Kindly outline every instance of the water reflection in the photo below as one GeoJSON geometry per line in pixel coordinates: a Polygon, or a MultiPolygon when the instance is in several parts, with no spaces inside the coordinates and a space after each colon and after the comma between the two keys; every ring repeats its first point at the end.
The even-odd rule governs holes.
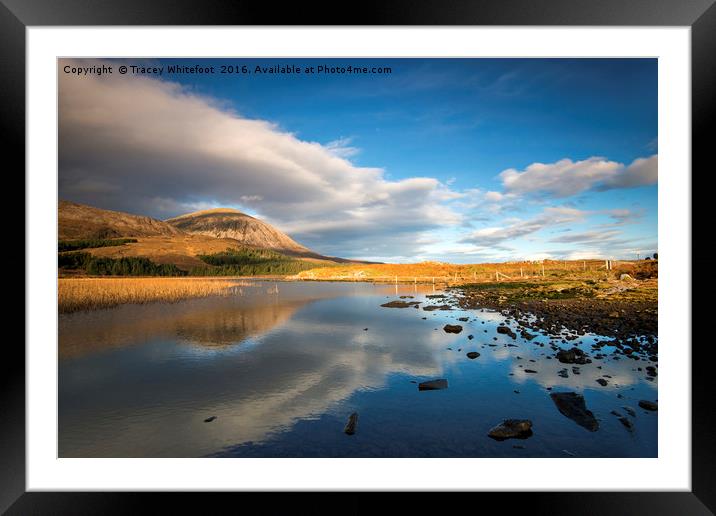
{"type": "MultiPolygon", "coordinates": [[[[494,312],[425,311],[420,308],[381,308],[379,304],[408,295],[424,304],[443,304],[445,300],[424,298],[435,291],[433,286],[312,283],[258,284],[238,296],[188,301],[170,305],[129,306],[87,314],[60,317],[60,425],[59,440],[60,456],[200,456],[218,454],[272,456],[381,456],[508,456],[516,450],[480,439],[482,426],[489,429],[502,416],[534,417],[540,422],[530,443],[541,443],[535,455],[559,454],[541,432],[551,428],[573,443],[584,437],[567,427],[544,392],[546,387],[593,391],[588,400],[595,413],[609,414],[607,408],[619,401],[605,397],[618,388],[654,392],[657,385],[639,380],[631,360],[596,362],[563,379],[556,375],[565,365],[547,358],[549,348],[499,335],[495,341],[495,326],[504,319],[494,312]],[[413,382],[437,377],[450,377],[450,389],[421,394],[413,382]],[[345,416],[360,408],[361,416],[356,435],[347,443],[342,432],[345,416]],[[466,316],[470,317],[462,334],[446,334],[441,326],[466,316]],[[611,375],[607,388],[595,384],[596,375],[611,375]],[[474,349],[482,354],[477,360],[467,360],[464,354],[474,349]],[[515,400],[514,387],[521,389],[523,398],[515,400]],[[218,418],[209,424],[203,421],[210,415],[218,418]]],[[[655,424],[642,429],[645,439],[635,448],[624,440],[616,456],[655,452],[655,424]]],[[[625,439],[619,427],[603,426],[596,439],[625,439]]],[[[586,453],[598,453],[598,441],[584,443],[586,453]]]]}

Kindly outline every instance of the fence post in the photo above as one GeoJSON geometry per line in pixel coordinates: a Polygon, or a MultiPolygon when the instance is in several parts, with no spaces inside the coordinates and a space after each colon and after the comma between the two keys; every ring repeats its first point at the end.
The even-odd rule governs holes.
{"type": "Polygon", "coordinates": [[[543,265],[542,263],[542,275],[544,278],[545,274],[544,263],[543,265]]]}
{"type": "Polygon", "coordinates": [[[521,266],[520,269],[520,277],[523,277],[523,270],[521,266]]]}
{"type": "Polygon", "coordinates": [[[395,283],[397,286],[398,281],[398,277],[396,274],[395,279],[395,283]]]}

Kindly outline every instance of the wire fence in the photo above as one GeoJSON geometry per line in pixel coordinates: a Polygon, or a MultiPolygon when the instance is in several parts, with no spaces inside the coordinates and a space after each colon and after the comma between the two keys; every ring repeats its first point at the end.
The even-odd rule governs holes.
{"type": "Polygon", "coordinates": [[[583,274],[607,273],[619,267],[630,265],[635,262],[628,261],[606,260],[591,260],[573,261],[552,261],[540,263],[531,262],[496,264],[490,264],[488,270],[483,266],[453,266],[459,270],[428,275],[392,274],[375,274],[362,269],[341,273],[317,275],[311,271],[304,272],[299,277],[304,280],[367,281],[382,283],[409,284],[439,284],[476,283],[529,280],[537,280],[548,277],[563,276],[570,273],[583,274]]]}

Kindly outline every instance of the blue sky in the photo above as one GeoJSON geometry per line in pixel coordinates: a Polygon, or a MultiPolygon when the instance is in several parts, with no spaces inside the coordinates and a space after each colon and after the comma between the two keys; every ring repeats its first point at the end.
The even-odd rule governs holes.
{"type": "Polygon", "coordinates": [[[299,241],[325,254],[388,261],[432,260],[470,262],[532,258],[631,257],[657,251],[657,61],[653,59],[287,59],[195,60],[132,60],[136,64],[164,66],[164,74],[87,77],[60,74],[60,197],[109,208],[143,213],[162,218],[209,206],[232,206],[272,222],[299,241]],[[169,64],[213,66],[270,65],[390,67],[390,74],[167,74],[169,64]],[[100,109],[106,113],[102,120],[86,121],[100,109]],[[102,163],[110,153],[114,159],[110,167],[102,163]]]}

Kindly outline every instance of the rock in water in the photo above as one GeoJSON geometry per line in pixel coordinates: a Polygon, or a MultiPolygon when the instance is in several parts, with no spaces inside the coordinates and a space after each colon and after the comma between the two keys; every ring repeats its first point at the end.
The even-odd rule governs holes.
{"type": "Polygon", "coordinates": [[[488,436],[496,440],[500,441],[512,438],[525,439],[533,435],[532,429],[532,423],[530,420],[506,419],[500,424],[494,427],[489,431],[488,436]]]}
{"type": "Polygon", "coordinates": [[[622,406],[622,407],[630,416],[635,417],[636,417],[636,413],[634,409],[628,406],[622,406]]]}
{"type": "Polygon", "coordinates": [[[558,351],[556,355],[557,359],[562,363],[575,364],[582,364],[591,363],[591,359],[587,358],[585,353],[581,350],[575,347],[568,350],[562,350],[558,351]]]}
{"type": "Polygon", "coordinates": [[[631,431],[635,428],[633,424],[630,420],[625,417],[619,417],[618,419],[622,424],[624,426],[629,430],[631,431]]]}
{"type": "Polygon", "coordinates": [[[382,306],[380,307],[401,308],[407,308],[412,306],[416,306],[420,304],[420,302],[416,301],[412,301],[408,302],[404,301],[390,301],[392,302],[385,303],[379,306],[382,306]]]}
{"type": "Polygon", "coordinates": [[[504,334],[508,335],[514,339],[516,339],[516,335],[512,330],[512,329],[506,326],[498,326],[496,330],[498,334],[504,334]]]}
{"type": "Polygon", "coordinates": [[[640,407],[646,410],[653,411],[657,411],[658,409],[658,405],[656,402],[652,402],[647,400],[640,400],[638,404],[639,406],[640,407]]]}
{"type": "Polygon", "coordinates": [[[560,413],[572,420],[584,428],[592,432],[599,430],[599,424],[591,411],[586,408],[584,397],[580,394],[573,392],[562,392],[560,393],[550,393],[550,396],[560,413]]]}
{"type": "Polygon", "coordinates": [[[597,384],[598,383],[602,386],[606,386],[608,384],[607,380],[603,379],[604,378],[600,378],[596,379],[597,384]]]}
{"type": "Polygon", "coordinates": [[[349,417],[347,424],[345,425],[344,432],[348,435],[353,435],[355,432],[356,427],[358,418],[358,414],[354,411],[349,417]]]}
{"type": "Polygon", "coordinates": [[[453,333],[457,334],[461,332],[463,328],[461,325],[454,325],[446,324],[443,329],[447,333],[453,333]]]}
{"type": "Polygon", "coordinates": [[[470,359],[474,359],[480,356],[480,353],[476,352],[472,351],[474,352],[469,352],[467,353],[467,357],[470,359]]]}
{"type": "Polygon", "coordinates": [[[429,381],[423,382],[418,385],[419,391],[428,390],[439,390],[448,388],[448,383],[446,379],[436,379],[429,381]]]}
{"type": "Polygon", "coordinates": [[[206,423],[208,423],[213,421],[217,419],[217,416],[210,416],[203,421],[206,423]]]}

